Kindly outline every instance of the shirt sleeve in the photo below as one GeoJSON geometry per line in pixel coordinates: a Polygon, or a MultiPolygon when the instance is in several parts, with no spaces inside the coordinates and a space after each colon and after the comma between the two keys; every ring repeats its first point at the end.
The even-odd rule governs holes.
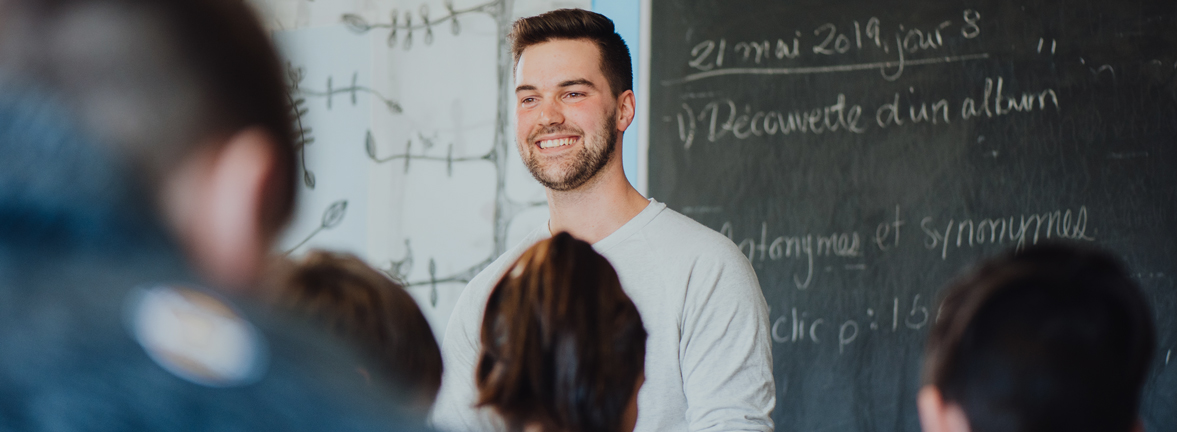
{"type": "Polygon", "coordinates": [[[451,314],[442,346],[444,369],[442,384],[431,414],[431,421],[434,427],[443,431],[488,431],[503,430],[493,413],[486,409],[476,409],[477,390],[474,381],[474,369],[480,350],[480,328],[485,300],[484,278],[479,277],[472,281],[464,290],[451,314]]]}
{"type": "Polygon", "coordinates": [[[680,350],[684,390],[687,401],[687,422],[691,431],[774,431],[772,412],[776,403],[767,305],[755,274],[749,262],[736,252],[733,244],[728,257],[700,257],[693,267],[688,284],[688,298],[684,306],[683,327],[680,350]]]}

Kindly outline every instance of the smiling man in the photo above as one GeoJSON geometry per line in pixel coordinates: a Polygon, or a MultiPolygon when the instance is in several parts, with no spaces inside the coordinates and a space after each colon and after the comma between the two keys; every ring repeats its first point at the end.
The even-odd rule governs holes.
{"type": "Polygon", "coordinates": [[[551,219],[485,269],[468,284],[452,314],[443,345],[446,372],[433,416],[434,424],[446,430],[503,430],[502,422],[485,408],[478,408],[474,379],[482,315],[490,291],[512,262],[532,244],[562,230],[588,242],[614,265],[624,289],[638,308],[648,333],[645,384],[639,392],[636,431],[771,431],[775,395],[766,304],[751,265],[730,240],[636,191],[625,178],[621,158],[621,135],[634,120],[635,108],[629,52],[608,18],[588,11],[564,9],[516,21],[511,36],[515,65],[518,151],[534,177],[546,187],[551,219]]]}

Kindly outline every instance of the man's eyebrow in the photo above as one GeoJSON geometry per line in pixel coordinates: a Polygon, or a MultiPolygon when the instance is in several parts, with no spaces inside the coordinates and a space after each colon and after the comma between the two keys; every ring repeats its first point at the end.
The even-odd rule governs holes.
{"type": "Polygon", "coordinates": [[[535,86],[531,85],[521,85],[517,87],[516,86],[515,92],[526,91],[533,91],[538,89],[535,86]]]}
{"type": "Polygon", "coordinates": [[[559,87],[566,87],[578,85],[584,85],[591,88],[595,89],[595,85],[590,81],[586,79],[580,78],[582,79],[577,79],[565,81],[560,83],[559,87]]]}

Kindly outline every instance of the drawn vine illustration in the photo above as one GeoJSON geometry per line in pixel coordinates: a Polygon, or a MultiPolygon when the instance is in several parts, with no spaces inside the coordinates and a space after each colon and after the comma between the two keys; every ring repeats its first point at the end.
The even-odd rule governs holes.
{"type": "Polygon", "coordinates": [[[304,117],[310,111],[306,106],[306,99],[299,96],[301,83],[304,78],[305,72],[301,67],[295,68],[288,61],[286,65],[287,75],[287,90],[286,94],[293,121],[295,136],[294,147],[299,156],[299,164],[303,172],[302,178],[305,186],[310,189],[314,189],[316,182],[315,175],[306,164],[305,147],[313,143],[312,129],[303,125],[304,117]]]}
{"type": "Polygon", "coordinates": [[[336,227],[342,222],[346,214],[347,204],[347,200],[340,200],[331,204],[325,209],[321,218],[320,225],[306,236],[297,244],[284,253],[288,255],[302,246],[322,231],[336,227]]]}
{"type": "Polygon", "coordinates": [[[417,15],[420,24],[414,24],[414,16],[412,12],[406,10],[402,16],[396,8],[390,12],[390,21],[386,23],[369,23],[363,17],[353,14],[344,14],[341,18],[344,24],[354,32],[362,34],[374,29],[389,29],[389,35],[387,39],[388,47],[396,46],[402,32],[405,34],[403,41],[403,48],[407,50],[412,47],[413,35],[416,30],[424,30],[424,43],[429,46],[434,39],[433,32],[433,27],[450,21],[450,33],[456,36],[460,34],[461,28],[458,16],[476,13],[485,13],[498,20],[504,10],[509,9],[507,0],[497,0],[463,9],[456,9],[451,1],[446,1],[444,5],[448,14],[439,18],[431,19],[429,5],[423,4],[418,8],[417,15]]]}
{"type": "Polygon", "coordinates": [[[358,84],[359,76],[359,71],[352,73],[351,85],[339,88],[334,87],[333,76],[327,77],[325,90],[308,89],[303,87],[302,83],[305,77],[305,67],[296,67],[287,61],[286,67],[287,73],[287,98],[290,108],[295,130],[295,149],[299,156],[299,163],[303,173],[302,177],[303,183],[308,189],[315,189],[316,176],[306,163],[305,147],[315,142],[312,128],[304,125],[306,115],[309,111],[307,104],[307,97],[324,98],[326,101],[326,108],[331,111],[335,95],[348,95],[352,106],[358,106],[358,93],[369,94],[382,102],[392,114],[400,114],[404,111],[398,102],[387,97],[372,88],[358,84]]]}
{"type": "Polygon", "coordinates": [[[510,87],[512,59],[506,37],[511,25],[512,0],[497,0],[463,9],[456,9],[451,1],[445,3],[446,15],[433,18],[427,5],[419,6],[416,14],[391,10],[390,21],[386,23],[370,23],[359,15],[345,14],[340,18],[351,31],[361,35],[376,30],[389,30],[387,44],[391,49],[398,45],[406,51],[412,48],[414,34],[422,31],[425,45],[433,43],[433,28],[449,22],[450,33],[458,36],[461,31],[459,16],[478,13],[487,14],[496,21],[497,57],[496,63],[497,85],[497,112],[494,141],[491,150],[485,154],[473,156],[453,154],[453,143],[448,144],[445,156],[433,154],[434,140],[420,133],[413,139],[407,141],[403,152],[384,155],[380,155],[379,146],[369,130],[365,135],[364,150],[373,163],[383,164],[403,161],[403,170],[407,173],[413,161],[447,164],[447,176],[452,176],[453,165],[464,163],[492,163],[495,168],[495,202],[493,218],[493,251],[487,259],[467,268],[448,275],[438,275],[436,261],[431,257],[428,262],[429,279],[409,280],[414,264],[414,258],[409,240],[405,240],[405,256],[399,260],[391,260],[380,269],[390,276],[403,282],[406,287],[430,286],[430,304],[436,308],[438,298],[437,285],[443,283],[467,283],[497,257],[506,251],[507,231],[511,221],[520,213],[531,208],[546,205],[544,201],[518,202],[509,198],[506,192],[506,179],[512,134],[510,127],[510,87]]]}
{"type": "MultiPolygon", "coordinates": [[[[301,84],[306,75],[306,70],[301,67],[295,67],[288,62],[286,66],[287,87],[286,92],[287,103],[289,104],[294,127],[294,148],[298,155],[299,165],[302,169],[302,183],[309,189],[315,189],[315,174],[306,163],[306,147],[316,141],[311,127],[305,125],[306,115],[311,110],[307,106],[307,97],[327,98],[327,109],[331,110],[332,98],[338,94],[350,94],[352,107],[358,105],[357,93],[366,93],[378,98],[394,115],[402,112],[400,104],[393,100],[368,87],[359,85],[359,72],[352,73],[350,86],[339,88],[333,87],[331,75],[327,75],[327,90],[304,89],[301,84]]],[[[295,246],[286,251],[287,256],[309,241],[324,230],[334,228],[343,222],[343,218],[347,213],[347,200],[341,200],[333,203],[324,210],[321,223],[295,246]]]]}
{"type": "Polygon", "coordinates": [[[357,93],[366,93],[380,100],[388,109],[392,114],[399,114],[404,112],[399,103],[386,97],[377,91],[365,86],[357,85],[359,72],[354,72],[352,76],[350,85],[342,88],[333,88],[333,76],[327,76],[326,86],[326,90],[311,90],[305,89],[301,90],[302,94],[309,96],[326,98],[326,105],[328,110],[331,109],[334,95],[341,94],[349,94],[352,106],[357,106],[358,102],[357,93]]]}
{"type": "Polygon", "coordinates": [[[404,153],[385,156],[378,156],[374,138],[369,129],[365,137],[365,149],[369,158],[376,163],[384,163],[399,160],[404,160],[404,172],[408,173],[411,160],[421,160],[439,162],[446,161],[447,176],[452,178],[453,164],[457,162],[486,161],[493,162],[497,155],[493,149],[485,155],[472,157],[468,156],[454,157],[452,142],[448,145],[445,157],[425,154],[433,145],[433,140],[418,133],[418,140],[422,142],[425,152],[415,155],[411,153],[413,143],[412,139],[406,141],[404,153]]]}

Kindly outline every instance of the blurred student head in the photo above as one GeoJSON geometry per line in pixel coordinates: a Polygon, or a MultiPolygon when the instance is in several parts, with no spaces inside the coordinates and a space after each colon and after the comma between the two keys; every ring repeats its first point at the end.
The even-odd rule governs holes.
{"type": "Polygon", "coordinates": [[[924,386],[917,397],[921,423],[925,432],[967,431],[978,432],[1085,431],[1126,432],[1141,428],[1137,416],[1143,385],[1155,343],[1151,313],[1140,290],[1118,262],[1106,253],[1071,245],[1037,245],[989,260],[947,289],[938,320],[930,331],[924,367],[924,386]]]}
{"type": "Polygon", "coordinates": [[[293,162],[277,57],[260,26],[241,0],[0,0],[0,347],[0,430],[385,430],[411,424],[390,412],[386,386],[369,386],[352,370],[357,362],[350,351],[297,322],[274,319],[204,288],[245,285],[257,272],[270,237],[291,213],[293,162]]]}
{"type": "Polygon", "coordinates": [[[360,365],[357,372],[371,379],[390,378],[394,387],[404,390],[406,405],[423,416],[431,407],[439,389],[443,370],[440,350],[426,319],[410,295],[398,284],[353,255],[312,249],[303,258],[276,271],[275,287],[271,290],[274,303],[307,320],[319,325],[329,332],[351,343],[366,355],[371,364],[360,365]]]}
{"type": "Polygon", "coordinates": [[[295,149],[279,56],[250,8],[242,0],[0,0],[0,94],[31,93],[62,108],[61,125],[77,129],[127,162],[161,223],[180,244],[196,268],[217,287],[240,288],[253,284],[275,236],[291,216],[294,201],[295,149]]]}
{"type": "Polygon", "coordinates": [[[636,307],[623,291],[611,265],[588,244],[564,232],[530,247],[496,286],[488,299],[481,332],[482,351],[476,369],[479,406],[492,407],[513,430],[544,431],[632,431],[637,417],[637,391],[643,382],[646,333],[636,307]]]}

